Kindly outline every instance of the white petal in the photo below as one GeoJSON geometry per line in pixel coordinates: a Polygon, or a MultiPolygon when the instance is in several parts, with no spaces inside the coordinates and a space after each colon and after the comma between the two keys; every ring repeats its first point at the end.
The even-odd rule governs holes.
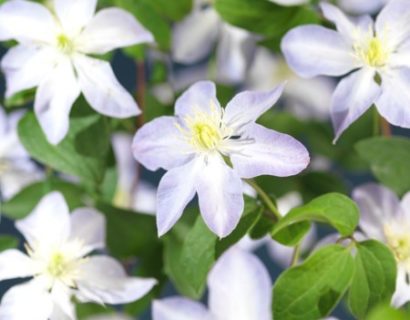
{"type": "Polygon", "coordinates": [[[1,64],[2,69],[6,76],[6,97],[10,97],[20,91],[32,88],[38,86],[47,76],[53,67],[55,59],[55,53],[53,49],[46,47],[37,47],[33,46],[17,45],[9,50],[3,58],[1,64]]]}
{"type": "Polygon", "coordinates": [[[244,206],[242,182],[236,172],[227,165],[219,154],[217,155],[209,155],[205,160],[205,165],[203,165],[198,174],[197,190],[198,194],[200,211],[203,218],[208,227],[216,234],[220,237],[225,237],[233,231],[237,225],[243,212],[244,206]]]}
{"type": "Polygon", "coordinates": [[[219,26],[220,18],[214,9],[210,8],[209,9],[199,10],[195,10],[183,20],[175,25],[173,33],[172,46],[172,54],[175,62],[190,64],[195,63],[204,58],[210,53],[215,44],[215,42],[219,32],[219,26]]]}
{"type": "Polygon", "coordinates": [[[19,251],[14,249],[10,249],[0,253],[0,281],[7,280],[5,279],[22,278],[32,276],[35,272],[35,267],[32,260],[26,255],[19,251]]]}
{"type": "Polygon", "coordinates": [[[157,189],[151,184],[144,181],[140,181],[133,196],[133,200],[132,207],[135,211],[151,215],[155,215],[157,210],[156,209],[156,197],[157,189]]]}
{"type": "Polygon", "coordinates": [[[359,1],[355,0],[338,0],[338,5],[346,12],[348,12],[354,14],[373,14],[377,12],[385,3],[389,0],[363,0],[359,1]]]}
{"type": "Polygon", "coordinates": [[[319,26],[311,25],[294,28],[288,32],[282,41],[281,48],[290,67],[299,75],[305,77],[313,77],[319,75],[340,76],[350,71],[359,66],[358,62],[354,57],[351,45],[346,42],[340,34],[335,31],[319,26]]]}
{"type": "Polygon", "coordinates": [[[209,307],[211,311],[217,319],[232,320],[247,320],[251,319],[268,320],[272,319],[271,309],[272,297],[272,283],[269,275],[265,267],[257,257],[251,254],[234,247],[229,250],[221,256],[209,274],[208,278],[209,294],[209,307]]]}
{"type": "Polygon", "coordinates": [[[37,244],[53,245],[54,244],[58,245],[64,242],[68,238],[70,230],[70,220],[69,209],[64,198],[60,192],[52,192],[42,198],[30,215],[23,219],[16,222],[16,227],[23,235],[29,243],[31,247],[35,248],[37,244]]]}
{"type": "Polygon", "coordinates": [[[138,115],[140,111],[134,99],[118,81],[109,63],[105,61],[92,58],[82,55],[77,55],[74,59],[74,63],[78,76],[80,87],[88,103],[97,111],[105,115],[117,118],[126,118],[138,115]]]}
{"type": "Polygon", "coordinates": [[[399,308],[403,306],[406,303],[410,301],[410,286],[407,281],[408,277],[408,273],[406,269],[402,267],[399,266],[397,272],[396,285],[396,289],[392,298],[392,302],[391,302],[394,307],[399,308]]]}
{"type": "Polygon", "coordinates": [[[2,41],[14,39],[21,43],[27,44],[38,43],[48,43],[53,42],[56,35],[55,32],[57,26],[51,13],[46,7],[32,1],[18,0],[12,0],[4,3],[0,8],[0,40],[2,41]]]}
{"type": "Polygon", "coordinates": [[[385,239],[383,227],[385,223],[391,221],[394,217],[402,214],[399,200],[395,194],[390,190],[383,186],[372,183],[369,183],[354,189],[352,197],[357,203],[360,209],[361,214],[359,226],[365,232],[368,237],[382,241],[385,239]]]}
{"type": "Polygon", "coordinates": [[[184,139],[182,134],[179,130],[177,126],[179,123],[176,117],[163,116],[155,119],[152,121],[144,125],[136,134],[134,139],[132,148],[134,156],[137,160],[147,168],[152,171],[162,168],[168,170],[177,167],[186,163],[192,159],[194,151],[193,150],[184,139]]]}
{"type": "Polygon", "coordinates": [[[401,201],[401,205],[402,211],[405,217],[410,220],[410,192],[407,192],[403,197],[401,201]]]}
{"type": "Polygon", "coordinates": [[[77,36],[81,29],[89,23],[94,15],[96,8],[97,4],[97,0],[54,0],[54,5],[56,13],[65,32],[70,36],[77,36]]]}
{"type": "Polygon", "coordinates": [[[198,302],[190,300],[185,298],[179,297],[173,297],[160,300],[155,300],[153,303],[153,310],[152,312],[153,320],[212,320],[211,316],[205,306],[198,302]]]}
{"type": "Polygon", "coordinates": [[[49,319],[53,308],[53,303],[50,294],[34,280],[30,281],[30,282],[20,285],[15,286],[6,292],[2,299],[0,307],[0,319],[9,320],[21,320],[25,319],[36,320],[42,320],[49,319]]]}
{"type": "Polygon", "coordinates": [[[337,87],[332,98],[331,115],[333,125],[335,132],[335,141],[339,138],[344,131],[366,111],[367,111],[380,95],[381,89],[374,80],[375,70],[368,68],[365,68],[353,73],[342,80],[337,87]]]}
{"type": "Polygon", "coordinates": [[[147,42],[153,42],[154,39],[151,33],[147,30],[137,21],[133,15],[126,11],[116,8],[110,8],[99,11],[82,32],[78,40],[78,50],[85,53],[103,54],[115,49],[129,46],[147,42]]]}
{"type": "Polygon", "coordinates": [[[5,172],[3,172],[0,178],[0,187],[2,196],[4,200],[10,199],[25,187],[43,178],[43,174],[39,168],[37,168],[35,164],[28,159],[20,158],[15,158],[11,167],[5,172]]]}
{"type": "Polygon", "coordinates": [[[274,105],[280,97],[284,89],[284,85],[280,85],[269,91],[247,91],[237,94],[226,106],[223,120],[230,127],[240,128],[247,124],[254,122],[264,113],[274,105]]]}
{"type": "Polygon", "coordinates": [[[48,140],[52,144],[57,144],[63,140],[69,129],[69,113],[74,103],[80,94],[80,90],[71,62],[67,59],[61,59],[55,68],[47,78],[39,85],[36,96],[34,108],[38,120],[48,140]]]}
{"type": "Polygon", "coordinates": [[[106,226],[106,222],[105,218],[102,214],[95,210],[91,208],[81,208],[76,210],[70,215],[71,226],[71,230],[69,240],[79,240],[84,247],[84,251],[80,255],[84,255],[94,250],[101,249],[105,249],[106,226]]]}
{"type": "Polygon", "coordinates": [[[157,198],[157,225],[159,237],[161,236],[171,229],[181,216],[185,208],[195,195],[198,171],[201,170],[201,164],[198,159],[194,159],[184,165],[170,170],[162,177],[158,187],[157,198]]]}
{"type": "Polygon", "coordinates": [[[269,0],[269,1],[285,6],[292,6],[307,3],[310,1],[308,0],[269,0]]]}
{"type": "Polygon", "coordinates": [[[243,146],[240,151],[231,154],[231,160],[234,168],[241,178],[250,178],[262,175],[272,175],[282,177],[290,176],[299,173],[306,168],[310,161],[308,152],[302,144],[291,136],[274,131],[257,124],[252,124],[246,130],[243,136],[252,141],[248,144],[243,146]]]}
{"type": "Polygon", "coordinates": [[[120,263],[112,258],[104,256],[92,256],[85,263],[80,266],[79,271],[79,278],[77,282],[79,291],[81,295],[90,301],[99,303],[118,304],[122,304],[132,302],[139,299],[148,293],[156,283],[155,279],[146,278],[128,277],[120,263]]]}
{"type": "Polygon", "coordinates": [[[214,83],[210,81],[199,81],[187,89],[177,100],[175,106],[175,114],[178,116],[183,117],[195,114],[197,112],[211,113],[212,112],[221,112],[221,108],[216,96],[216,88],[214,83]]]}
{"type": "Polygon", "coordinates": [[[379,98],[376,102],[376,106],[380,114],[390,123],[394,125],[406,128],[410,128],[410,94],[408,89],[410,85],[410,69],[404,68],[392,70],[388,73],[382,74],[382,92],[379,98]]]}
{"type": "Polygon", "coordinates": [[[75,306],[71,299],[72,293],[72,289],[68,287],[64,284],[60,282],[55,282],[51,290],[51,297],[53,301],[54,306],[53,307],[53,311],[50,317],[51,320],[76,320],[75,311],[75,306]]]}

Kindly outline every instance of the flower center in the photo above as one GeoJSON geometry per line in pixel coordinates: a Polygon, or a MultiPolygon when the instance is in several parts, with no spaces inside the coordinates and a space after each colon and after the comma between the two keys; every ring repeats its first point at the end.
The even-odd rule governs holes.
{"type": "Polygon", "coordinates": [[[397,227],[388,225],[384,227],[384,231],[387,241],[388,245],[392,251],[397,261],[399,262],[410,263],[410,234],[407,229],[402,231],[403,227],[397,227]]]}
{"type": "Polygon", "coordinates": [[[209,123],[204,123],[200,122],[194,124],[191,129],[192,133],[192,141],[191,139],[192,144],[200,148],[208,150],[216,149],[222,138],[221,134],[218,128],[209,123]]]}
{"type": "Polygon", "coordinates": [[[71,54],[75,51],[75,47],[73,42],[69,37],[64,34],[61,34],[57,36],[57,48],[65,54],[71,54]]]}
{"type": "Polygon", "coordinates": [[[384,66],[387,62],[389,57],[389,52],[383,44],[380,39],[376,37],[372,37],[365,46],[357,46],[356,51],[359,57],[363,62],[369,66],[374,67],[380,67],[384,66]]]}
{"type": "Polygon", "coordinates": [[[54,278],[59,278],[63,276],[67,271],[69,262],[63,254],[59,252],[55,252],[51,257],[47,267],[47,272],[54,278]]]}

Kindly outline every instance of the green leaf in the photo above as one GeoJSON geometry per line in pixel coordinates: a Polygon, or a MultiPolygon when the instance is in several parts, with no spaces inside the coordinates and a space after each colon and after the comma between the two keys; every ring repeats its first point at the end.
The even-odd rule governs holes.
{"type": "Polygon", "coordinates": [[[28,89],[30,90],[25,90],[17,93],[10,97],[4,100],[4,106],[7,108],[12,108],[21,107],[34,100],[35,90],[33,89],[28,89]]]}
{"type": "Polygon", "coordinates": [[[82,178],[87,184],[99,184],[103,180],[105,172],[106,155],[109,149],[109,127],[105,119],[95,113],[80,117],[72,117],[70,120],[70,129],[66,138],[57,146],[51,145],[47,140],[35,116],[32,112],[28,112],[21,120],[18,127],[18,131],[21,142],[33,158],[47,166],[59,171],[82,178]]]}
{"type": "Polygon", "coordinates": [[[356,144],[356,148],[360,156],[369,163],[372,171],[376,178],[384,184],[394,190],[400,195],[402,195],[410,189],[410,139],[402,137],[393,137],[389,138],[385,137],[375,137],[360,142],[356,144]]]}
{"type": "Polygon", "coordinates": [[[167,0],[139,0],[150,5],[160,14],[165,17],[171,20],[176,21],[180,20],[191,11],[192,5],[192,0],[175,0],[171,1],[167,0]]]}
{"type": "Polygon", "coordinates": [[[14,219],[21,219],[27,216],[31,212],[41,199],[44,196],[53,191],[58,191],[63,194],[71,210],[83,205],[85,201],[84,191],[78,186],[65,181],[60,180],[56,178],[50,178],[50,179],[30,185],[25,188],[12,198],[4,203],[1,208],[3,214],[9,218],[14,219]]]}
{"type": "Polygon", "coordinates": [[[273,311],[275,320],[315,320],[324,318],[331,312],[340,300],[349,286],[354,273],[354,261],[348,249],[340,245],[330,245],[314,252],[305,262],[298,266],[290,268],[281,274],[275,284],[273,290],[273,311]]]}
{"type": "Polygon", "coordinates": [[[390,301],[395,289],[396,277],[396,262],[394,257],[390,250],[381,243],[374,240],[369,240],[364,242],[358,243],[357,248],[357,252],[355,258],[355,272],[349,294],[348,299],[349,307],[353,314],[359,319],[363,319],[368,312],[375,306],[380,303],[390,301]]]}
{"type": "Polygon", "coordinates": [[[357,226],[359,219],[359,211],[356,204],[349,198],[341,194],[335,193],[329,193],[313,200],[307,204],[297,208],[293,209],[276,224],[271,234],[275,239],[283,244],[292,246],[300,242],[309,229],[309,223],[313,221],[329,224],[337,230],[341,236],[347,236],[352,235],[357,226]]]}
{"type": "Polygon", "coordinates": [[[13,249],[18,247],[19,241],[16,237],[9,235],[1,235],[0,238],[0,252],[10,249],[13,249]]]}
{"type": "Polygon", "coordinates": [[[407,315],[403,310],[399,310],[395,309],[387,304],[383,305],[380,305],[373,309],[370,313],[368,317],[366,317],[366,320],[409,320],[409,316],[408,312],[407,315]]]}

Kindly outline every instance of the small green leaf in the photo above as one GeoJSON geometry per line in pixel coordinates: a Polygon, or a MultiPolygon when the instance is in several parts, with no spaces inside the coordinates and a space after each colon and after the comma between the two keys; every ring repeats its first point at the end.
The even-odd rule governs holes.
{"type": "Polygon", "coordinates": [[[402,195],[410,189],[410,139],[402,137],[392,137],[390,138],[382,137],[373,138],[367,139],[356,144],[356,148],[360,156],[369,163],[373,173],[379,181],[396,191],[400,195],[402,195]]]}
{"type": "Polygon", "coordinates": [[[356,204],[349,198],[341,194],[335,193],[329,193],[313,200],[307,204],[297,208],[293,209],[276,224],[272,232],[272,236],[278,241],[285,245],[295,245],[300,242],[303,237],[308,231],[310,222],[314,221],[328,224],[335,228],[342,236],[347,236],[352,235],[357,226],[359,219],[359,211],[356,204]]]}
{"type": "Polygon", "coordinates": [[[0,252],[10,249],[13,249],[18,247],[19,241],[16,237],[9,235],[1,235],[0,238],[0,252]]]}
{"type": "Polygon", "coordinates": [[[281,274],[275,284],[273,290],[273,311],[275,320],[315,320],[324,318],[331,312],[340,300],[349,286],[354,273],[354,260],[350,253],[349,249],[339,245],[330,245],[314,252],[305,262],[298,266],[290,268],[281,274]]]}
{"type": "Polygon", "coordinates": [[[396,277],[396,262],[394,257],[390,250],[381,243],[374,240],[369,240],[364,242],[358,243],[357,248],[357,252],[355,258],[355,273],[349,293],[348,299],[349,307],[353,314],[359,319],[363,319],[368,312],[375,306],[380,303],[390,301],[395,289],[396,277]]]}
{"type": "Polygon", "coordinates": [[[10,97],[4,100],[4,106],[7,108],[12,108],[21,107],[25,105],[34,100],[35,90],[33,89],[28,89],[30,90],[25,90],[17,93],[10,97]]]}

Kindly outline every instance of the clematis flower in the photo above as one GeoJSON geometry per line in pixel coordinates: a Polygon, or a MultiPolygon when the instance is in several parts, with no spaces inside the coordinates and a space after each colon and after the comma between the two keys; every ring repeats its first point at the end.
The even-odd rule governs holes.
{"type": "Polygon", "coordinates": [[[102,10],[95,14],[97,0],[54,0],[52,12],[41,4],[23,0],[11,0],[0,6],[0,40],[16,40],[19,44],[8,51],[2,61],[2,68],[5,73],[7,82],[6,96],[9,97],[22,90],[37,87],[34,108],[38,119],[50,143],[57,144],[66,136],[69,128],[69,114],[73,104],[82,92],[92,108],[105,115],[120,118],[135,116],[140,112],[132,96],[121,86],[108,62],[91,57],[90,55],[101,55],[115,49],[154,40],[152,35],[139,24],[132,15],[120,9],[112,8],[102,10]]]}
{"type": "Polygon", "coordinates": [[[94,256],[89,255],[92,251],[105,248],[105,223],[104,216],[92,209],[84,208],[75,210],[71,215],[63,196],[57,192],[53,192],[44,197],[29,216],[16,222],[16,227],[23,235],[27,241],[26,246],[27,255],[15,249],[7,250],[0,254],[0,280],[33,277],[29,281],[15,286],[6,292],[2,299],[0,307],[0,319],[17,320],[25,319],[44,320],[76,319],[71,298],[76,297],[78,301],[114,304],[128,303],[143,297],[156,284],[156,280],[128,277],[119,262],[107,256],[98,255],[94,256]]]}
{"type": "Polygon", "coordinates": [[[3,109],[0,106],[0,192],[0,199],[6,200],[10,198],[18,192],[24,187],[35,181],[40,179],[43,175],[40,169],[31,161],[30,157],[21,144],[17,134],[17,124],[23,113],[19,112],[14,112],[7,116],[3,109]]]}
{"type": "Polygon", "coordinates": [[[396,285],[396,290],[392,299],[392,304],[398,308],[410,300],[410,285],[408,281],[410,273],[410,192],[408,192],[400,202],[398,198],[392,191],[381,185],[370,183],[357,188],[353,192],[353,199],[358,203],[361,213],[360,228],[368,238],[379,240],[387,245],[393,253],[396,259],[398,270],[396,285]]]}
{"type": "Polygon", "coordinates": [[[350,20],[337,8],[331,5],[322,3],[321,7],[326,18],[336,24],[337,32],[320,26],[312,25],[298,27],[290,31],[284,38],[282,42],[282,49],[289,65],[295,72],[304,77],[313,77],[318,75],[339,76],[352,72],[341,80],[334,93],[331,105],[331,117],[335,132],[335,140],[374,103],[380,114],[392,124],[401,127],[410,128],[410,114],[408,88],[410,84],[409,56],[410,52],[409,40],[410,32],[409,22],[410,2],[405,0],[393,0],[386,5],[377,18],[375,24],[368,16],[356,21],[350,20]]]}
{"type": "Polygon", "coordinates": [[[233,320],[246,319],[271,320],[272,283],[269,275],[263,263],[254,255],[234,247],[223,254],[218,260],[208,275],[209,298],[208,296],[209,311],[203,304],[180,297],[173,297],[160,300],[154,301],[153,306],[153,320],[233,320]]]}
{"type": "Polygon", "coordinates": [[[307,167],[309,160],[308,152],[302,144],[290,136],[265,128],[255,122],[259,116],[270,108],[279,99],[284,86],[279,86],[270,92],[244,92],[235,96],[223,110],[216,97],[216,88],[212,82],[204,81],[192,85],[176,102],[175,117],[166,116],[157,118],[144,126],[138,131],[134,139],[133,148],[135,158],[151,171],[162,168],[168,171],[160,181],[157,196],[157,223],[159,235],[165,234],[176,222],[182,214],[184,209],[193,197],[198,194],[200,211],[208,227],[215,233],[221,237],[228,235],[238,223],[244,207],[243,190],[241,178],[246,179],[262,175],[288,176],[297,174],[307,167]],[[232,168],[224,161],[229,158],[232,168]]]}
{"type": "Polygon", "coordinates": [[[250,63],[255,45],[255,39],[250,33],[244,30],[225,23],[220,17],[212,5],[212,0],[195,0],[193,3],[193,9],[191,13],[174,27],[172,45],[172,54],[174,61],[184,64],[193,64],[198,62],[207,57],[211,52],[217,42],[217,49],[216,58],[217,62],[216,73],[216,79],[220,82],[228,84],[234,84],[242,82],[245,78],[247,69],[250,63]]]}
{"type": "Polygon", "coordinates": [[[387,4],[390,0],[363,0],[359,1],[355,0],[338,0],[337,2],[339,7],[345,11],[354,14],[373,14],[379,11],[383,6],[387,4]]]}

